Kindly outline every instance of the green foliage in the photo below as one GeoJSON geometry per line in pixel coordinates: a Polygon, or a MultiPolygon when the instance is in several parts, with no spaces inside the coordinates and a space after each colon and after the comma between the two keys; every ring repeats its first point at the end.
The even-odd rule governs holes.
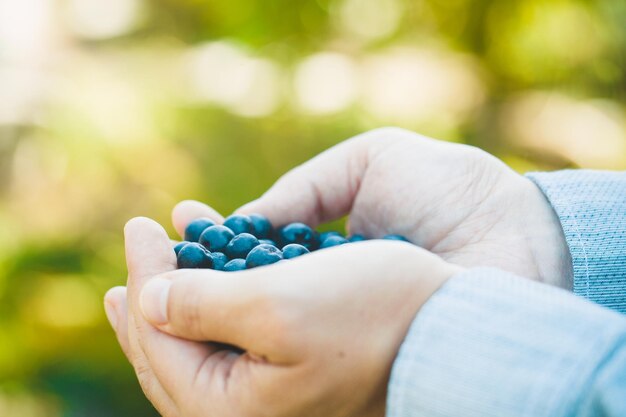
{"type": "MultiPolygon", "coordinates": [[[[158,0],[143,2],[141,12],[118,33],[101,37],[74,29],[72,17],[55,23],[60,42],[43,50],[53,56],[40,79],[39,102],[17,119],[5,118],[0,104],[0,416],[156,416],[143,396],[103,314],[100,301],[108,287],[125,284],[122,229],[126,220],[139,214],[155,218],[175,236],[169,221],[169,211],[180,199],[199,199],[226,214],[264,192],[281,174],[336,143],[369,129],[393,123],[441,138],[481,146],[521,170],[575,167],[626,169],[625,104],[626,3],[621,0],[483,0],[479,1],[339,0],[296,1],[281,0],[158,0]],[[323,51],[329,72],[311,77],[300,71],[306,60],[323,51]],[[233,60],[217,79],[215,70],[233,60]],[[240,69],[253,68],[253,76],[240,69]]],[[[65,9],[79,0],[58,3],[58,16],[73,16],[65,9]]],[[[16,104],[27,91],[16,90],[16,104]]],[[[0,70],[12,68],[0,58],[0,70]]],[[[332,227],[343,227],[341,218],[332,227]]]]}

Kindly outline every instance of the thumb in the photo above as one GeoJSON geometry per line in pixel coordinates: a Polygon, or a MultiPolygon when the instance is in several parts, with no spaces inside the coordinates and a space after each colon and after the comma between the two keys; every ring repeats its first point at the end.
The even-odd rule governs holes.
{"type": "Polygon", "coordinates": [[[268,217],[273,224],[282,225],[296,221],[304,222],[312,226],[338,218],[348,213],[357,194],[362,179],[367,169],[371,141],[365,139],[371,138],[372,132],[348,140],[324,152],[302,165],[292,170],[279,179],[262,197],[238,209],[237,213],[243,214],[260,213],[268,217]]]}
{"type": "Polygon", "coordinates": [[[207,270],[187,271],[180,270],[173,273],[165,274],[150,281],[143,287],[140,297],[140,304],[143,315],[147,321],[162,331],[187,340],[216,342],[232,345],[260,356],[276,361],[283,361],[285,356],[277,357],[276,342],[275,333],[271,328],[268,307],[270,305],[267,288],[263,283],[264,279],[251,271],[227,274],[220,272],[207,270]]]}
{"type": "Polygon", "coordinates": [[[144,217],[140,217],[129,220],[124,229],[126,257],[129,277],[129,293],[142,285],[146,280],[152,276],[176,269],[176,258],[169,238],[165,230],[159,224],[152,220],[144,217]]]}

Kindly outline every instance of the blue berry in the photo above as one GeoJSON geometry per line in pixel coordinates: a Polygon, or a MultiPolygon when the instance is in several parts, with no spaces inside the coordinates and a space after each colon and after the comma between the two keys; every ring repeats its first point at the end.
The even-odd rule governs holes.
{"type": "Polygon", "coordinates": [[[191,242],[183,241],[178,243],[173,247],[173,248],[176,255],[178,256],[178,254],[183,247],[190,243],[191,242]]]}
{"type": "Polygon", "coordinates": [[[223,270],[225,264],[229,262],[229,258],[223,253],[219,252],[212,252],[211,254],[213,259],[213,263],[214,263],[213,269],[218,270],[223,270]]]}
{"type": "Polygon", "coordinates": [[[284,259],[290,259],[306,254],[311,252],[305,247],[301,245],[297,244],[289,244],[282,248],[282,250],[284,259]]]}
{"type": "Polygon", "coordinates": [[[319,248],[319,235],[312,229],[308,226],[302,223],[292,223],[284,227],[279,231],[280,243],[284,246],[294,243],[300,244],[310,250],[313,250],[319,248]]]}
{"type": "Polygon", "coordinates": [[[391,240],[408,242],[410,241],[404,237],[400,235],[395,235],[391,234],[383,237],[382,239],[387,240],[391,240]]]}
{"type": "Polygon", "coordinates": [[[227,227],[219,225],[215,225],[208,228],[202,233],[200,237],[199,242],[206,247],[209,251],[214,252],[223,252],[228,244],[234,237],[235,235],[232,230],[227,227]]]}
{"type": "Polygon", "coordinates": [[[189,223],[185,229],[184,235],[184,239],[189,242],[199,242],[199,238],[203,231],[216,224],[211,219],[205,218],[198,218],[189,223]]]}
{"type": "Polygon", "coordinates": [[[243,233],[248,233],[252,234],[254,231],[253,223],[250,217],[245,215],[231,215],[225,220],[223,225],[229,228],[237,235],[243,233]]]}
{"type": "Polygon", "coordinates": [[[246,264],[247,268],[254,268],[259,266],[268,265],[275,263],[283,259],[282,253],[279,249],[274,246],[263,244],[258,246],[251,250],[246,259],[246,264]]]}
{"type": "Polygon", "coordinates": [[[242,233],[235,236],[228,244],[226,248],[225,252],[231,259],[238,258],[245,258],[251,250],[260,244],[256,237],[248,233],[242,233]]]}
{"type": "Polygon", "coordinates": [[[264,216],[260,214],[251,214],[249,217],[252,223],[254,232],[252,233],[259,239],[269,239],[273,231],[273,227],[270,221],[264,216]]]}
{"type": "Polygon", "coordinates": [[[246,268],[246,261],[243,259],[234,259],[225,264],[224,268],[223,266],[223,271],[230,272],[245,270],[246,268]]]}
{"type": "MultiPolygon", "coordinates": [[[[283,259],[292,259],[318,249],[328,248],[348,243],[368,240],[365,236],[358,234],[347,237],[336,231],[329,231],[320,234],[304,223],[292,223],[275,230],[270,222],[265,216],[259,214],[233,215],[227,218],[223,225],[215,225],[213,221],[207,218],[196,219],[188,225],[185,231],[186,240],[173,245],[179,268],[209,268],[226,271],[237,271],[275,263],[283,259]]],[[[389,233],[380,239],[410,242],[404,236],[389,233]]]]}
{"type": "Polygon", "coordinates": [[[213,268],[213,259],[210,253],[201,245],[197,243],[189,243],[181,249],[177,257],[178,268],[213,268]]]}
{"type": "Polygon", "coordinates": [[[337,236],[342,237],[344,236],[340,233],[336,231],[331,231],[327,232],[324,232],[320,234],[320,242],[323,242],[327,238],[331,236],[337,236]]]}
{"type": "Polygon", "coordinates": [[[320,248],[321,249],[332,247],[349,243],[349,241],[343,237],[331,235],[322,242],[320,248]]]}
{"type": "Polygon", "coordinates": [[[351,242],[365,241],[366,239],[363,235],[359,234],[355,234],[355,235],[350,236],[348,240],[351,242]]]}

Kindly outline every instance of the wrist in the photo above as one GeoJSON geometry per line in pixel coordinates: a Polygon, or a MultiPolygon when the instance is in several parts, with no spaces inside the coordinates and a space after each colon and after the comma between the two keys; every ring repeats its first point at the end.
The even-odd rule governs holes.
{"type": "Polygon", "coordinates": [[[571,255],[567,243],[559,218],[546,197],[533,181],[524,177],[525,186],[524,187],[523,202],[520,206],[522,210],[520,218],[521,222],[521,231],[526,238],[530,253],[535,265],[539,281],[565,289],[571,290],[573,286],[573,272],[571,255]]]}
{"type": "Polygon", "coordinates": [[[407,253],[403,259],[398,259],[396,265],[403,263],[410,283],[406,289],[412,298],[409,304],[418,308],[410,317],[411,322],[421,308],[432,296],[436,292],[452,277],[466,270],[464,267],[448,262],[437,255],[418,247],[406,245],[408,251],[412,251],[412,256],[407,253]]]}

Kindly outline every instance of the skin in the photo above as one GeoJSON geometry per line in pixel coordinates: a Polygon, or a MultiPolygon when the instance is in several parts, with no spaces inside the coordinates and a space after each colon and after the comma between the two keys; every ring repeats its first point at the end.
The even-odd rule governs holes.
{"type": "MultiPolygon", "coordinates": [[[[230,274],[214,271],[177,270],[171,244],[161,226],[147,219],[133,219],[125,228],[129,276],[127,288],[113,288],[104,299],[107,312],[123,350],[133,365],[146,395],[164,416],[251,416],[319,417],[384,416],[386,389],[392,364],[409,325],[425,302],[445,281],[465,267],[495,266],[530,278],[564,287],[570,286],[571,264],[558,219],[537,187],[493,157],[474,148],[435,141],[403,130],[386,128],[370,132],[344,142],[283,176],[265,195],[241,208],[238,213],[263,213],[276,225],[299,221],[314,225],[349,214],[349,231],[374,238],[388,234],[402,234],[423,249],[402,242],[370,241],[336,247],[267,267],[230,274]],[[243,353],[200,341],[220,342],[240,347],[243,353]]],[[[172,215],[179,234],[191,220],[207,215],[220,224],[224,218],[204,204],[189,201],[178,204],[172,215]]]]}

